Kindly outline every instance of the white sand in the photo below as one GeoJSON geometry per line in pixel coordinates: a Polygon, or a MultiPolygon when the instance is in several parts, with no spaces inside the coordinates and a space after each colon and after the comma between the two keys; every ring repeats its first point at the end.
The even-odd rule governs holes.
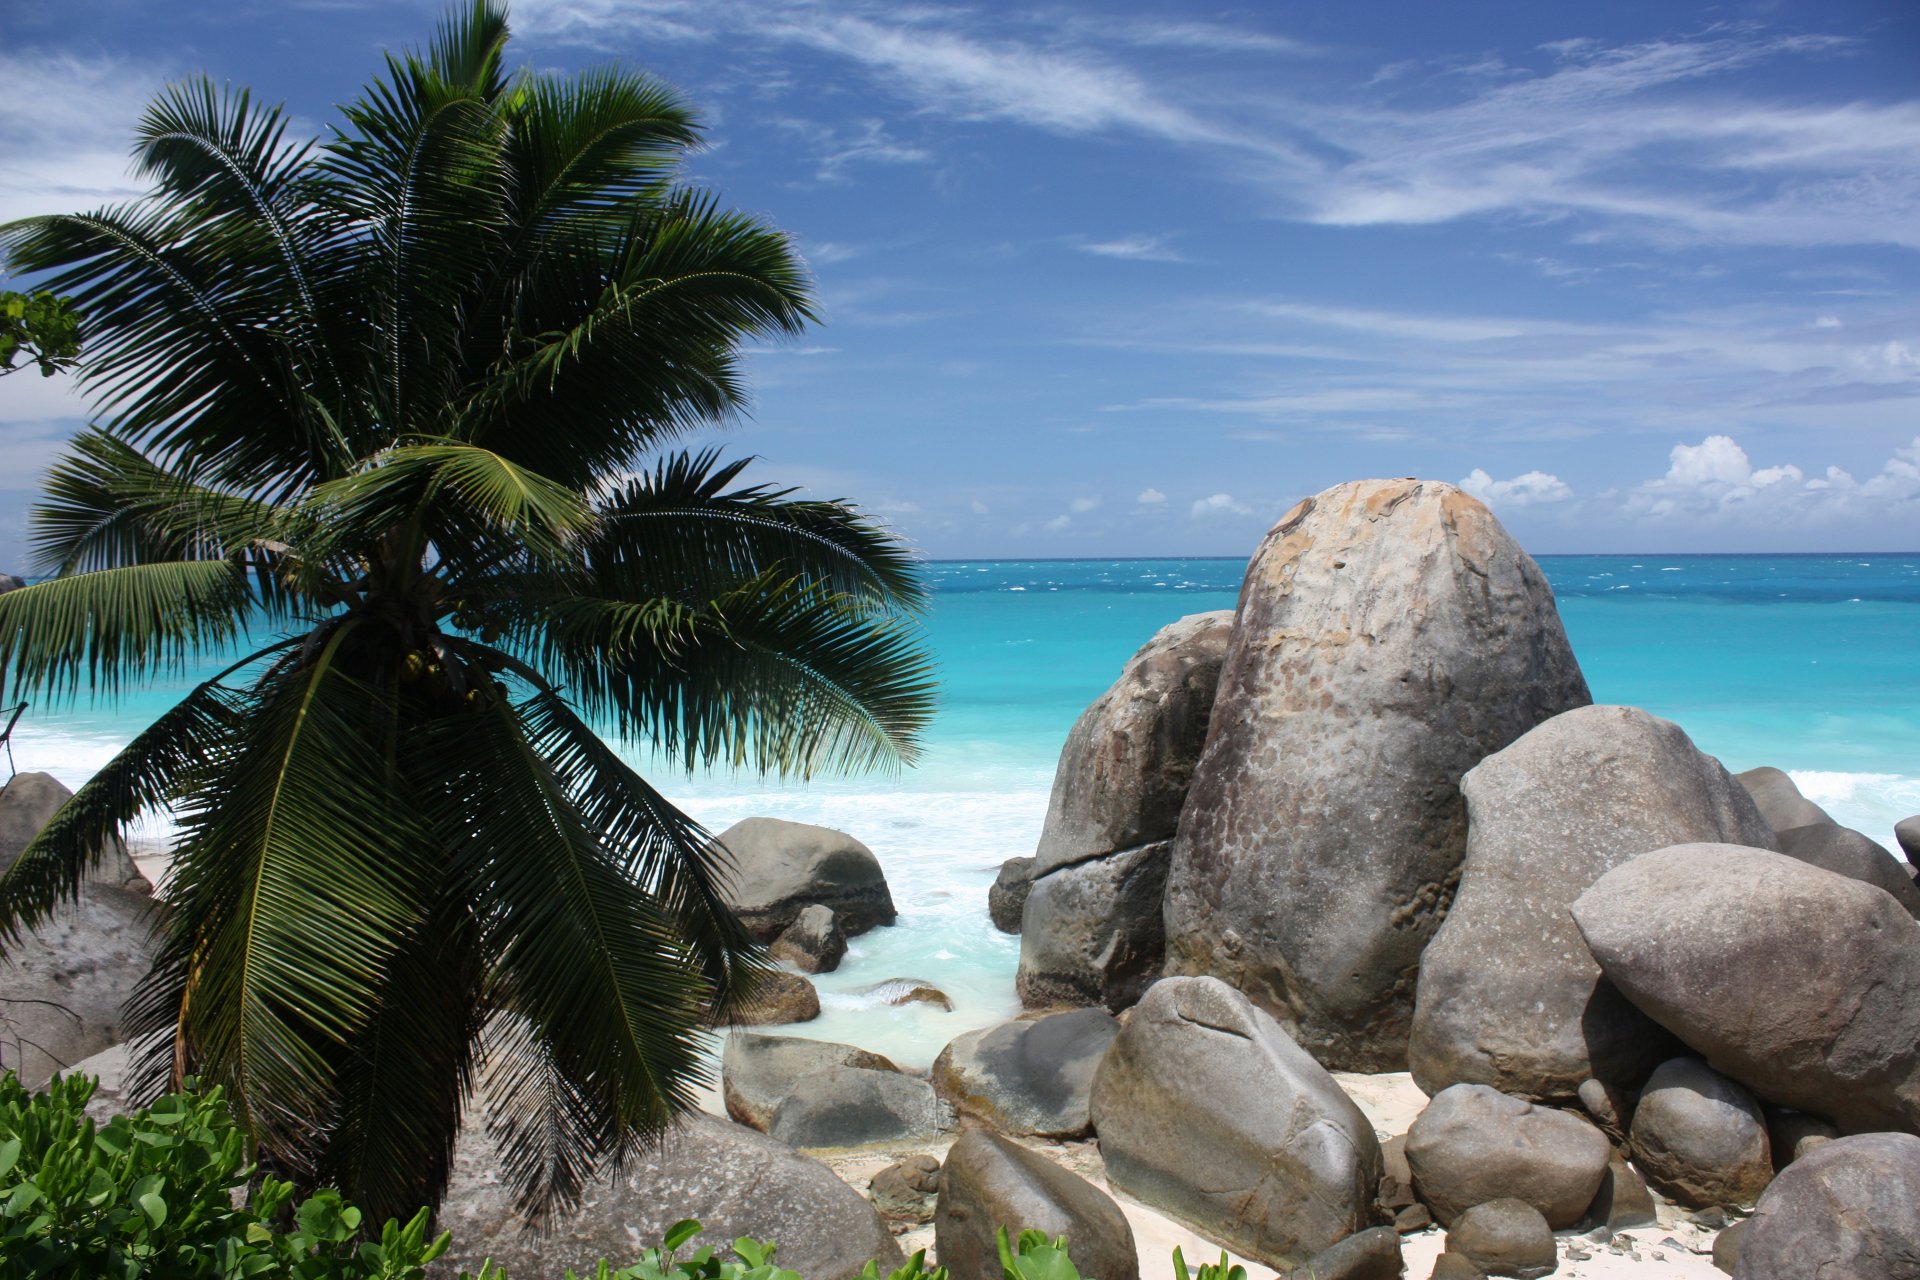
{"type": "MultiPolygon", "coordinates": [[[[1579,1280],[1651,1280],[1670,1276],[1679,1280],[1725,1280],[1708,1257],[1714,1233],[1695,1226],[1674,1205],[1659,1204],[1660,1226],[1628,1230],[1606,1245],[1574,1233],[1559,1234],[1560,1264],[1556,1276],[1579,1280]]],[[[1095,1143],[1021,1139],[1022,1144],[1080,1174],[1113,1195],[1130,1224],[1141,1263],[1142,1280],[1173,1280],[1172,1250],[1179,1246],[1190,1267],[1220,1257],[1221,1248],[1184,1225],[1110,1187],[1095,1143]]],[[[1428,1101],[1405,1072],[1370,1076],[1341,1073],[1335,1077],[1367,1115],[1381,1140],[1404,1133],[1428,1101]]],[[[954,1139],[950,1136],[924,1144],[815,1154],[863,1194],[875,1173],[911,1154],[929,1153],[943,1160],[954,1139]]],[[[1402,1238],[1408,1280],[1426,1280],[1445,1243],[1445,1233],[1436,1227],[1402,1238]]],[[[904,1252],[932,1248],[932,1227],[923,1226],[898,1235],[904,1252]]],[[[1266,1280],[1274,1269],[1229,1253],[1230,1260],[1245,1265],[1253,1280],[1266,1280]]],[[[716,1115],[726,1114],[716,1086],[702,1104],[716,1115]]]]}

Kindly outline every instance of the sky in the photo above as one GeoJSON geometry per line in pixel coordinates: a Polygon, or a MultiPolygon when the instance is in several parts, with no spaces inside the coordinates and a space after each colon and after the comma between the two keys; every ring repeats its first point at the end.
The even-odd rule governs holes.
{"type": "MultiPolygon", "coordinates": [[[[791,233],[815,274],[823,322],[800,338],[750,355],[753,408],[722,443],[758,458],[749,476],[856,502],[934,558],[1244,555],[1295,500],[1347,479],[1409,475],[1457,483],[1487,502],[1530,551],[1551,552],[1920,550],[1920,7],[1909,0],[1611,3],[1379,0],[1351,4],[796,0],[518,0],[512,60],[559,73],[617,58],[673,82],[700,108],[707,134],[687,176],[791,233]]],[[[411,1],[0,0],[0,219],[88,207],[138,194],[126,169],[132,128],[158,86],[199,70],[287,104],[301,132],[318,135],[389,51],[424,43],[441,6],[411,1]]],[[[67,379],[0,378],[0,569],[25,566],[24,521],[38,475],[87,412],[67,379]]]]}

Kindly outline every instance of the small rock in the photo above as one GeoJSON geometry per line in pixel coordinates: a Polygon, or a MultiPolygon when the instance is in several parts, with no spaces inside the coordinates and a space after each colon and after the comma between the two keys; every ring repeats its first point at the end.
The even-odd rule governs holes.
{"type": "Polygon", "coordinates": [[[1839,1129],[1826,1119],[1806,1113],[1778,1108],[1762,1108],[1766,1111],[1772,1159],[1777,1170],[1808,1154],[1819,1146],[1840,1137],[1839,1129]]]}
{"type": "Polygon", "coordinates": [[[850,1067],[832,1067],[801,1078],[775,1112],[767,1133],[775,1139],[801,1149],[839,1149],[932,1138],[943,1127],[943,1110],[927,1081],[893,1072],[850,1067]]]}
{"type": "Polygon", "coordinates": [[[1656,1068],[1634,1113],[1631,1134],[1636,1163],[1653,1187],[1683,1206],[1697,1209],[1715,1205],[1751,1205],[1774,1176],[1766,1124],[1756,1099],[1747,1089],[1693,1058],[1675,1058],[1656,1068]]]}
{"type": "Polygon", "coordinates": [[[1448,1229],[1447,1251],[1464,1255],[1489,1276],[1518,1277],[1522,1280],[1535,1280],[1556,1270],[1558,1258],[1554,1237],[1545,1217],[1531,1204],[1509,1197],[1474,1205],[1460,1213],[1448,1229]]]}
{"type": "Polygon", "coordinates": [[[1637,1093],[1594,1079],[1587,1079],[1578,1087],[1578,1098],[1584,1109],[1598,1127],[1618,1146],[1626,1146],[1637,1093]]]}
{"type": "Polygon", "coordinates": [[[1729,1221],[1729,1216],[1723,1207],[1716,1205],[1686,1214],[1688,1220],[1706,1230],[1720,1230],[1725,1228],[1729,1221]]]}
{"type": "Polygon", "coordinates": [[[1461,1254],[1452,1252],[1443,1252],[1436,1257],[1430,1280],[1484,1280],[1485,1273],[1473,1262],[1461,1254]]]}
{"type": "Polygon", "coordinates": [[[1433,1225],[1431,1213],[1426,1206],[1417,1203],[1398,1210],[1395,1215],[1394,1228],[1400,1234],[1404,1235],[1417,1233],[1425,1230],[1433,1225]]]}
{"type": "Polygon", "coordinates": [[[933,1220],[941,1168],[940,1161],[930,1154],[915,1154],[876,1173],[869,1183],[869,1198],[877,1210],[890,1219],[902,1219],[917,1223],[927,1223],[933,1220]]]}
{"type": "Polygon", "coordinates": [[[753,995],[734,1010],[727,1025],[738,1026],[782,1025],[810,1021],[819,1016],[821,1008],[817,991],[807,977],[775,968],[766,972],[753,995]]]}
{"type": "Polygon", "coordinates": [[[994,883],[990,888],[988,900],[990,918],[995,927],[1005,933],[1020,934],[1022,926],[1022,916],[1031,886],[1037,859],[1033,856],[1008,858],[1002,865],[994,883]]]}
{"type": "Polygon", "coordinates": [[[1393,1228],[1382,1226],[1357,1232],[1315,1255],[1293,1274],[1301,1280],[1400,1280],[1405,1270],[1399,1235],[1393,1228]]]}
{"type": "Polygon", "coordinates": [[[794,922],[769,945],[769,957],[808,973],[829,972],[837,968],[848,948],[847,937],[840,927],[836,913],[821,904],[810,904],[801,911],[794,922]]]}
{"type": "Polygon", "coordinates": [[[1505,1197],[1521,1199],[1540,1210],[1554,1230],[1571,1226],[1585,1214],[1605,1176],[1612,1149],[1603,1134],[1588,1121],[1572,1113],[1535,1105],[1482,1085],[1459,1084],[1441,1091],[1414,1121],[1407,1134],[1406,1153],[1413,1174],[1415,1191],[1444,1226],[1470,1206],[1505,1197]]]}
{"type": "Polygon", "coordinates": [[[1749,1220],[1736,1223],[1719,1232],[1714,1239],[1711,1252],[1711,1259],[1716,1268],[1730,1275],[1735,1274],[1738,1264],[1743,1238],[1750,1225],[1749,1220]]]}
{"type": "Polygon", "coordinates": [[[871,997],[886,1005],[898,1007],[916,1003],[929,1004],[950,1013],[953,1008],[951,999],[939,989],[921,980],[912,978],[895,978],[860,989],[856,994],[871,997]]]}
{"type": "Polygon", "coordinates": [[[1083,1275],[1104,1280],[1138,1280],[1140,1268],[1131,1230],[1118,1205],[1105,1193],[1071,1171],[982,1127],[964,1132],[951,1149],[941,1175],[935,1218],[935,1253],[956,1280],[1001,1280],[996,1236],[1000,1228],[1013,1238],[1029,1228],[1069,1239],[1074,1264],[1083,1275]]]}
{"type": "Polygon", "coordinates": [[[1611,1233],[1632,1227],[1657,1225],[1657,1208],[1644,1180],[1626,1161],[1616,1156],[1609,1162],[1607,1173],[1588,1213],[1588,1221],[1599,1224],[1611,1233]]]}

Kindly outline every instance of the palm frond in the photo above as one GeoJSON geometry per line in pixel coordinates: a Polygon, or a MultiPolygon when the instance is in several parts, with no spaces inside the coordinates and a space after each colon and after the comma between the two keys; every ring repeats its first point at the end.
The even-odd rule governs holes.
{"type": "Polygon", "coordinates": [[[244,568],[226,561],[174,561],[131,565],[42,581],[0,595],[0,684],[15,694],[69,698],[84,685],[97,694],[116,695],[124,681],[137,681],[158,670],[181,667],[195,657],[222,650],[245,631],[252,597],[244,568]]]}

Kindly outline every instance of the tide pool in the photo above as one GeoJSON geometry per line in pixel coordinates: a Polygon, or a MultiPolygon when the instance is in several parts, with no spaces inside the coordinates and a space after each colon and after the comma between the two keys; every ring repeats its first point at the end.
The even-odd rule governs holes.
{"type": "MultiPolygon", "coordinates": [[[[1079,711],[1111,683],[1125,659],[1159,627],[1185,614],[1234,607],[1244,560],[934,562],[926,567],[935,595],[924,629],[941,668],[942,705],[918,767],[884,775],[782,784],[739,773],[688,777],[637,749],[631,757],[681,805],[715,832],[746,816],[773,816],[845,829],[872,847],[888,871],[900,923],[857,938],[840,970],[818,978],[824,1015],[793,1032],[859,1043],[907,1065],[925,1066],[952,1036],[1013,1013],[1018,940],[990,927],[985,895],[1002,860],[1034,851],[1060,746],[1079,711]],[[956,1010],[876,1008],[857,991],[895,976],[921,978],[948,992],[956,1010]]],[[[1892,848],[1892,824],[1920,807],[1920,554],[1888,556],[1574,556],[1541,558],[1596,702],[1633,704],[1675,721],[1734,771],[1768,763],[1789,770],[1812,800],[1892,848]]],[[[191,682],[185,673],[113,705],[31,709],[15,732],[14,757],[20,770],[42,769],[76,787],[191,682]]]]}

